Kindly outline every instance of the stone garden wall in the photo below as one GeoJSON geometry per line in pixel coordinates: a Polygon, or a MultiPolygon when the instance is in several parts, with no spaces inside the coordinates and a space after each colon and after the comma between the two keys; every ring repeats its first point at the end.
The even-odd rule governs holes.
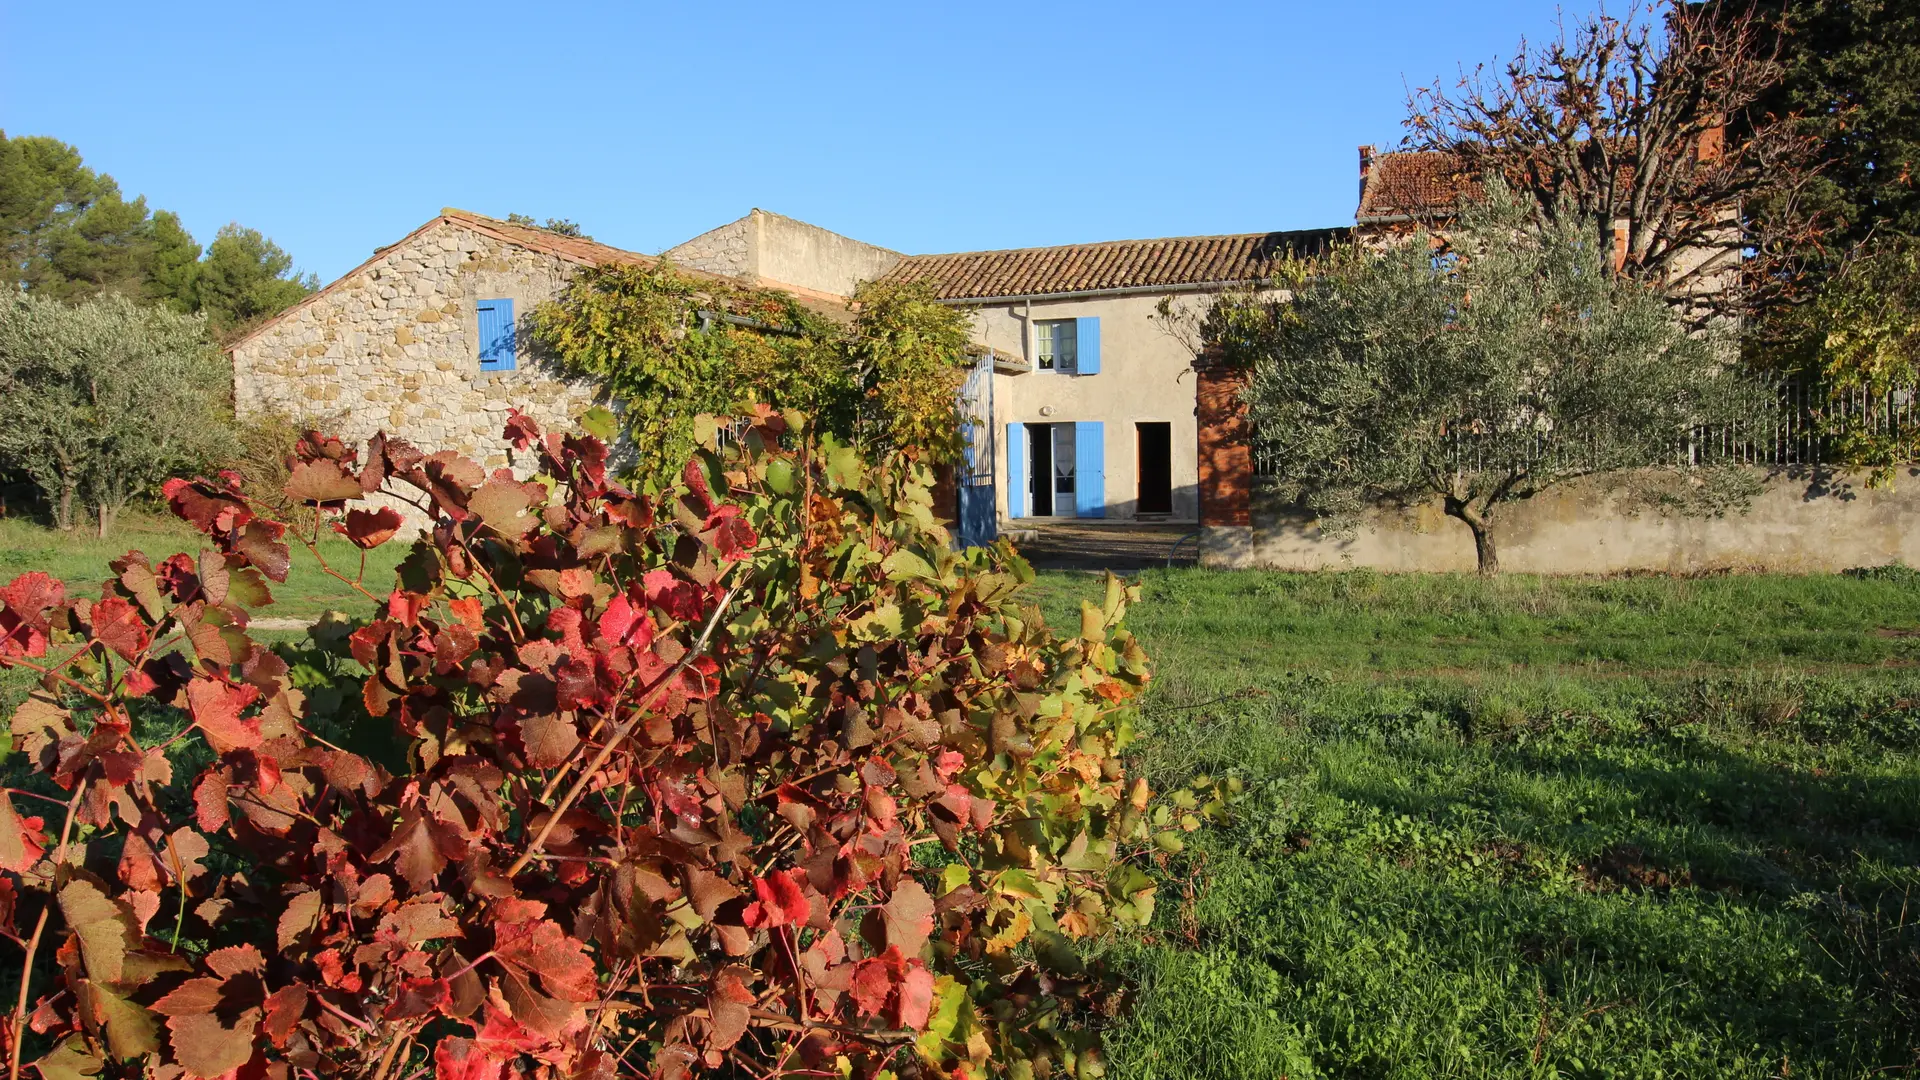
{"type": "MultiPolygon", "coordinates": [[[[1721,571],[1826,572],[1898,562],[1920,567],[1920,478],[1904,471],[1893,488],[1868,488],[1864,474],[1802,474],[1796,471],[1765,474],[1763,492],[1746,510],[1717,517],[1668,517],[1624,502],[1601,481],[1574,483],[1499,509],[1493,530],[1502,570],[1548,574],[1598,574],[1641,571],[1688,573],[1721,571]]],[[[1210,524],[1202,530],[1201,563],[1209,567],[1308,570],[1362,567],[1401,572],[1461,572],[1475,569],[1475,551],[1467,527],[1442,513],[1436,501],[1405,509],[1380,508],[1349,538],[1326,537],[1311,520],[1263,492],[1255,495],[1249,524],[1210,524]]]]}

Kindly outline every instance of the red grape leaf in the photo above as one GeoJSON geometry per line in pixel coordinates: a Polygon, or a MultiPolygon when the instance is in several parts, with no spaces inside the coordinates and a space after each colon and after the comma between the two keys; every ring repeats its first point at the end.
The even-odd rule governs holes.
{"type": "Polygon", "coordinates": [[[218,754],[258,747],[263,741],[258,717],[243,719],[238,714],[258,697],[259,689],[250,685],[234,686],[213,679],[195,678],[187,688],[189,707],[196,725],[201,729],[212,749],[218,754]]]}
{"type": "Polygon", "coordinates": [[[337,528],[356,546],[364,550],[379,546],[397,534],[403,523],[400,513],[390,507],[384,507],[373,511],[357,508],[347,512],[344,523],[337,528]]]}
{"type": "Polygon", "coordinates": [[[598,993],[596,969],[582,942],[569,936],[555,923],[545,919],[496,927],[494,953],[504,964],[518,967],[538,977],[543,988],[550,994],[563,1000],[581,1002],[594,1000],[598,993]]]}
{"type": "Polygon", "coordinates": [[[722,969],[716,974],[708,995],[711,1030],[709,1045],[712,1050],[725,1051],[735,1045],[745,1033],[751,1022],[751,1006],[756,998],[746,985],[753,975],[751,969],[738,965],[731,965],[722,969]]]}
{"type": "Polygon", "coordinates": [[[910,879],[902,879],[881,912],[885,927],[887,943],[908,956],[917,955],[924,946],[933,926],[934,904],[926,890],[917,882],[910,879]]]}

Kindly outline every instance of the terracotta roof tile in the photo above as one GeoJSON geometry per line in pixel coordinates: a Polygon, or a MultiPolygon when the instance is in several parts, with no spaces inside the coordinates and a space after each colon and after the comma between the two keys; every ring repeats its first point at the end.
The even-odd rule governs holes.
{"type": "Polygon", "coordinates": [[[1451,215],[1462,200],[1476,198],[1483,192],[1479,181],[1462,174],[1459,160],[1452,154],[1434,151],[1403,151],[1374,154],[1365,170],[1356,217],[1356,223],[1451,215]]]}
{"type": "MultiPolygon", "coordinates": [[[[517,224],[450,207],[443,209],[441,217],[529,250],[537,251],[584,265],[625,264],[643,266],[657,265],[659,259],[596,242],[588,238],[564,236],[536,226],[517,224]]],[[[693,271],[681,270],[693,276],[702,277],[712,276],[693,271]]]]}
{"type": "Polygon", "coordinates": [[[942,299],[974,299],[1113,289],[1151,289],[1171,286],[1252,282],[1271,276],[1288,253],[1309,256],[1345,234],[1344,228],[1118,241],[1051,247],[907,256],[882,276],[882,280],[928,283],[942,299]]]}

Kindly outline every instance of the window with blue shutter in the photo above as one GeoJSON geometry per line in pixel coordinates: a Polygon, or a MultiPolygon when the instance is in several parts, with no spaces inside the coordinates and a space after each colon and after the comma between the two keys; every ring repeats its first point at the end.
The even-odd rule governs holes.
{"type": "Polygon", "coordinates": [[[481,371],[508,371],[517,368],[516,353],[514,307],[512,299],[484,299],[477,302],[479,349],[479,366],[481,371]]]}
{"type": "Polygon", "coordinates": [[[1081,421],[1073,424],[1076,479],[1074,499],[1076,516],[1084,518],[1100,518],[1105,516],[1104,459],[1104,423],[1081,421]]]}
{"type": "Polygon", "coordinates": [[[1065,319],[1061,320],[1038,320],[1034,324],[1036,366],[1038,370],[1072,374],[1077,371],[1077,323],[1084,320],[1065,319]]]}
{"type": "Polygon", "coordinates": [[[1008,423],[1007,428],[1006,452],[1007,472],[1006,482],[1008,518],[1022,518],[1027,516],[1026,501],[1028,480],[1025,461],[1026,447],[1026,435],[1023,423],[1008,423]]]}
{"type": "Polygon", "coordinates": [[[1097,374],[1100,370],[1101,356],[1100,321],[1099,317],[1086,317],[1075,320],[1076,329],[1077,373],[1083,375],[1097,374]]]}

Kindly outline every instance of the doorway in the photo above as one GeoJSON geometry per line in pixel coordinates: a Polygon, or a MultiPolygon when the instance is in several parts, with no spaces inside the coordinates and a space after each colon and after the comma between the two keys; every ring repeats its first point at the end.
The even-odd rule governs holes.
{"type": "Polygon", "coordinates": [[[1170,514],[1172,510],[1171,453],[1171,424],[1167,422],[1143,422],[1136,424],[1138,455],[1137,467],[1138,487],[1136,512],[1140,514],[1170,514]]]}
{"type": "Polygon", "coordinates": [[[1075,424],[1071,423],[1027,424],[1030,467],[1028,479],[1031,514],[1036,516],[1072,515],[1075,506],[1076,470],[1075,424]]]}

